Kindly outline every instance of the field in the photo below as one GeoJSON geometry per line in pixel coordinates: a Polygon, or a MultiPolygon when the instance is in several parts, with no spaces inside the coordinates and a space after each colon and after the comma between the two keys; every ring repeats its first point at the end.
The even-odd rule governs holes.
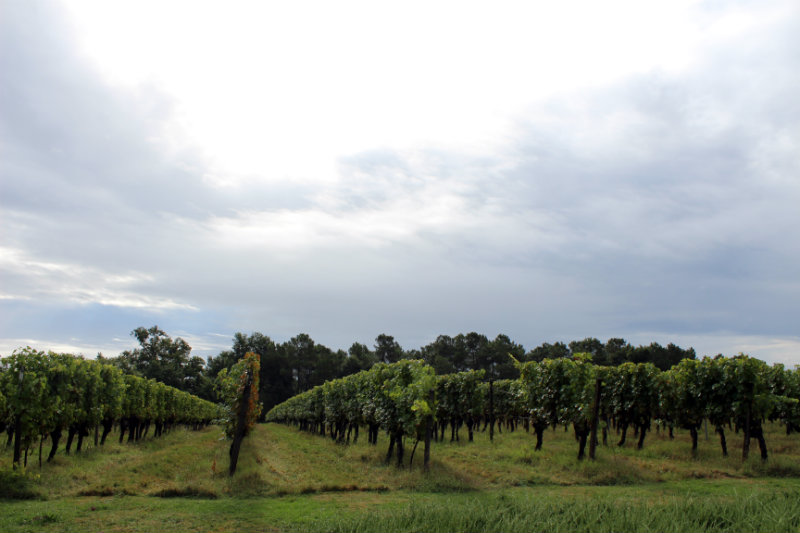
{"type": "Polygon", "coordinates": [[[236,477],[227,477],[227,441],[220,440],[220,428],[212,427],[201,431],[175,430],[167,436],[133,445],[117,443],[112,437],[103,449],[91,449],[68,457],[60,453],[53,462],[39,469],[35,452],[24,475],[10,472],[10,449],[0,450],[0,531],[535,531],[800,531],[800,436],[786,436],[779,426],[769,426],[766,437],[771,456],[763,465],[755,452],[747,463],[741,462],[741,437],[731,432],[728,437],[731,456],[723,459],[715,434],[701,435],[697,456],[693,458],[688,434],[677,430],[674,441],[662,433],[649,433],[643,450],[637,452],[630,437],[628,447],[599,446],[597,461],[577,461],[574,437],[561,428],[546,432],[543,451],[533,452],[534,437],[522,431],[498,433],[491,444],[486,433],[477,433],[473,444],[466,442],[466,430],[459,442],[433,443],[431,472],[423,473],[421,445],[411,469],[384,465],[387,438],[382,434],[376,448],[367,444],[365,431],[357,444],[345,446],[282,425],[258,425],[244,443],[236,477]]]}

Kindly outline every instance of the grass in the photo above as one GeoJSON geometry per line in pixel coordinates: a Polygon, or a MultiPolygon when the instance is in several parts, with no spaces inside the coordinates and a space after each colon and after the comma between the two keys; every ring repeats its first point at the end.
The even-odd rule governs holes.
{"type": "Polygon", "coordinates": [[[517,491],[492,492],[446,499],[442,501],[422,500],[401,508],[341,518],[333,517],[314,523],[310,530],[340,532],[399,531],[404,532],[494,531],[513,532],[546,531],[585,531],[589,532],[638,531],[668,532],[687,531],[797,531],[800,526],[800,503],[794,493],[752,494],[745,497],[662,497],[656,502],[637,499],[629,489],[594,492],[588,500],[584,495],[566,494],[562,491],[517,491]]]}
{"type": "Polygon", "coordinates": [[[56,531],[342,531],[630,531],[798,531],[800,527],[800,504],[797,487],[776,489],[763,484],[745,492],[728,480],[721,483],[700,480],[667,484],[663,487],[565,487],[514,488],[465,493],[426,493],[415,491],[393,491],[386,493],[323,493],[262,498],[183,499],[130,496],[63,498],[47,502],[27,501],[3,502],[0,517],[0,529],[11,532],[56,531]]]}
{"type": "MultiPolygon", "coordinates": [[[[91,447],[79,453],[74,452],[69,456],[60,451],[51,463],[38,467],[38,459],[29,457],[28,466],[21,478],[27,478],[27,489],[35,492],[37,497],[43,499],[78,496],[138,495],[155,495],[159,493],[189,489],[195,492],[216,494],[225,489],[226,476],[219,472],[215,475],[211,470],[215,457],[220,464],[219,471],[227,467],[227,444],[219,440],[220,432],[217,428],[207,428],[201,431],[176,430],[158,439],[147,439],[137,444],[118,443],[111,437],[103,447],[91,447]]],[[[0,471],[10,472],[11,453],[4,453],[0,459],[0,471]]]]}
{"type": "Polygon", "coordinates": [[[283,426],[260,424],[244,442],[236,477],[227,477],[228,442],[220,440],[220,429],[212,427],[200,431],[176,430],[161,438],[130,445],[110,440],[104,447],[66,456],[61,453],[41,470],[32,459],[23,473],[10,471],[10,450],[0,447],[0,499],[0,514],[0,531],[474,531],[800,531],[800,439],[770,425],[766,436],[772,457],[763,464],[756,453],[746,463],[741,460],[741,436],[728,435],[731,457],[723,458],[713,434],[706,441],[702,431],[697,454],[692,456],[689,435],[677,431],[674,441],[662,434],[650,433],[642,451],[633,447],[599,446],[597,461],[577,461],[575,440],[561,429],[546,432],[543,451],[533,452],[534,437],[522,431],[497,433],[492,444],[485,433],[477,433],[474,442],[433,443],[431,472],[423,473],[419,448],[412,469],[384,465],[387,439],[382,435],[377,447],[367,444],[364,434],[357,444],[345,446],[283,426]]]}

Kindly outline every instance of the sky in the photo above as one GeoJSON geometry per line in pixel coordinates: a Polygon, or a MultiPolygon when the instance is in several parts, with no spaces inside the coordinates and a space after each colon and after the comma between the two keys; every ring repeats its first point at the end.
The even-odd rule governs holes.
{"type": "Polygon", "coordinates": [[[281,343],[302,332],[336,350],[387,333],[407,349],[422,347],[444,333],[506,334],[529,350],[545,342],[622,337],[633,344],[674,343],[703,355],[748,353],[772,363],[800,364],[800,6],[796,0],[713,1],[403,2],[83,1],[0,0],[0,355],[28,345],[41,349],[113,356],[136,345],[131,330],[156,325],[191,344],[195,355],[210,356],[230,347],[235,332],[261,332],[281,343]]]}

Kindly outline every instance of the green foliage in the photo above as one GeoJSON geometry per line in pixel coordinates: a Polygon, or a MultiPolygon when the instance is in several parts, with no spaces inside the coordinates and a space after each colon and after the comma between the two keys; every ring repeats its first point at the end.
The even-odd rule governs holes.
{"type": "Polygon", "coordinates": [[[603,386],[606,409],[606,414],[621,423],[635,425],[641,427],[649,427],[651,419],[657,411],[659,402],[658,387],[660,372],[656,366],[651,363],[634,363],[628,362],[616,367],[609,367],[604,374],[603,386]]]}
{"type": "Polygon", "coordinates": [[[423,426],[425,416],[433,413],[434,405],[430,404],[430,392],[434,389],[436,381],[433,369],[418,360],[406,360],[391,365],[379,364],[374,367],[377,381],[382,384],[379,393],[376,419],[385,430],[403,435],[413,435],[423,426]]]}
{"type": "Polygon", "coordinates": [[[0,431],[5,428],[6,422],[8,415],[7,404],[5,396],[3,393],[3,389],[2,385],[3,381],[3,373],[1,368],[0,371],[0,431]]]}
{"type": "Polygon", "coordinates": [[[766,382],[770,393],[778,399],[770,419],[779,420],[791,431],[800,431],[800,366],[792,370],[786,370],[782,364],[777,364],[767,370],[766,382]]]}
{"type": "Polygon", "coordinates": [[[797,382],[797,371],[786,371],[782,364],[770,367],[760,360],[741,354],[732,358],[719,357],[696,360],[685,359],[661,376],[659,380],[659,416],[666,421],[685,428],[699,427],[706,417],[715,427],[733,423],[744,425],[747,419],[758,422],[767,419],[779,419],[791,427],[798,422],[797,402],[800,397],[800,387],[797,382]]]}
{"type": "MultiPolygon", "coordinates": [[[[645,346],[633,347],[623,339],[613,337],[605,344],[594,338],[571,342],[569,348],[565,343],[544,344],[525,354],[523,346],[514,342],[506,335],[499,334],[492,340],[476,332],[452,336],[440,335],[432,342],[418,349],[404,351],[392,335],[382,334],[376,337],[372,351],[367,345],[356,342],[351,345],[348,351],[331,349],[314,341],[308,334],[302,333],[283,343],[275,343],[267,336],[260,333],[246,334],[239,332],[234,335],[232,347],[209,359],[196,394],[218,401],[214,396],[213,381],[222,369],[229,368],[248,352],[258,353],[261,358],[261,368],[259,396],[264,406],[264,413],[289,398],[326,382],[368,370],[377,362],[391,363],[406,359],[423,359],[439,376],[471,370],[483,370],[487,381],[519,378],[519,372],[510,355],[519,361],[536,361],[574,356],[579,353],[590,353],[595,364],[614,365],[629,361],[636,363],[653,362],[659,369],[665,369],[684,358],[695,358],[693,349],[684,350],[672,344],[665,348],[655,343],[645,346]]],[[[134,333],[138,338],[151,331],[139,327],[134,333]]],[[[128,364],[125,368],[145,375],[128,364]]],[[[148,335],[146,344],[152,344],[152,335],[148,335]]],[[[119,358],[119,364],[123,365],[125,358],[119,358]]],[[[160,365],[163,370],[171,365],[160,365]]],[[[144,346],[137,353],[146,351],[144,346]]]]}
{"type": "Polygon", "coordinates": [[[445,422],[455,420],[466,420],[470,418],[476,419],[484,414],[487,403],[487,395],[486,388],[482,386],[482,381],[485,375],[485,370],[471,371],[437,376],[436,393],[436,419],[445,422]]]}
{"type": "Polygon", "coordinates": [[[576,358],[546,359],[539,362],[533,361],[520,364],[520,393],[522,404],[534,423],[554,426],[559,425],[588,423],[591,416],[591,409],[594,398],[595,372],[596,367],[592,365],[588,357],[574,357],[576,358]]]}
{"type": "Polygon", "coordinates": [[[4,426],[18,426],[22,449],[28,449],[37,437],[58,433],[65,429],[97,427],[103,421],[111,422],[125,418],[147,422],[151,421],[195,424],[208,422],[217,417],[217,407],[211,403],[158,382],[131,375],[124,375],[120,369],[100,361],[83,359],[70,354],[38,351],[28,347],[15,351],[10,357],[3,359],[0,374],[0,416],[4,426]]]}
{"type": "Polygon", "coordinates": [[[702,370],[700,360],[685,359],[660,376],[659,397],[659,417],[666,423],[689,429],[699,427],[705,418],[706,408],[703,395],[702,370]]]}
{"type": "Polygon", "coordinates": [[[403,353],[401,346],[395,340],[393,336],[385,334],[381,334],[375,339],[374,352],[378,361],[388,364],[394,363],[402,359],[403,353]]]}
{"type": "Polygon", "coordinates": [[[245,388],[249,388],[245,419],[245,435],[253,427],[261,413],[261,405],[259,401],[259,391],[260,359],[259,355],[249,351],[245,356],[229,369],[224,369],[216,376],[215,387],[218,397],[222,399],[225,413],[223,417],[225,434],[228,438],[233,438],[236,428],[238,414],[243,407],[242,403],[244,399],[245,388]]]}
{"type": "Polygon", "coordinates": [[[436,384],[436,379],[432,368],[417,360],[403,360],[393,364],[378,363],[369,370],[331,381],[300,394],[273,408],[266,416],[267,421],[276,421],[299,424],[303,427],[314,428],[322,424],[360,423],[375,424],[389,432],[409,435],[421,430],[426,416],[434,412],[435,406],[430,404],[430,394],[436,384]]]}
{"type": "Polygon", "coordinates": [[[122,352],[119,357],[110,360],[111,362],[128,373],[155,380],[175,388],[208,398],[209,393],[204,374],[204,359],[191,356],[191,346],[182,338],[173,339],[157,326],[149,328],[139,327],[130,333],[140,344],[139,348],[122,352]]]}
{"type": "Polygon", "coordinates": [[[28,447],[39,432],[50,425],[55,415],[48,394],[49,362],[46,353],[28,347],[14,351],[10,357],[3,359],[2,383],[0,386],[6,399],[6,407],[9,426],[12,422],[20,424],[22,448],[28,447]]]}
{"type": "MultiPolygon", "coordinates": [[[[523,397],[523,389],[521,380],[504,379],[493,382],[494,398],[494,410],[496,418],[503,420],[516,420],[526,417],[526,412],[525,403],[523,397]]],[[[484,408],[483,413],[486,417],[490,416],[488,409],[488,402],[484,401],[484,408]]],[[[488,395],[488,386],[484,382],[482,389],[484,396],[488,395]]]]}
{"type": "Polygon", "coordinates": [[[757,420],[768,418],[773,412],[777,406],[778,400],[775,395],[770,393],[768,378],[768,367],[763,361],[741,354],[729,360],[725,367],[726,372],[723,378],[731,384],[734,393],[731,404],[732,414],[737,421],[742,422],[748,415],[757,420]]]}
{"type": "MultiPolygon", "coordinates": [[[[695,432],[706,419],[720,431],[723,425],[734,423],[741,427],[748,419],[762,440],[759,423],[763,420],[781,420],[789,430],[800,431],[800,370],[787,371],[780,365],[769,367],[762,361],[743,355],[732,358],[685,359],[664,373],[653,363],[627,362],[615,367],[593,365],[591,354],[577,353],[568,358],[546,359],[521,363],[515,356],[507,358],[515,362],[521,377],[517,380],[494,380],[494,413],[489,412],[489,384],[482,382],[486,373],[473,371],[435,376],[433,368],[422,361],[403,361],[393,364],[379,363],[370,370],[332,381],[288,400],[272,409],[266,420],[297,424],[306,429],[324,431],[325,425],[334,428],[347,425],[376,424],[392,435],[421,435],[430,414],[438,424],[472,424],[495,417],[501,421],[513,422],[527,420],[537,431],[537,450],[541,443],[541,433],[546,426],[574,425],[577,437],[585,439],[591,427],[599,381],[599,402],[597,409],[600,422],[612,422],[625,427],[631,425],[641,430],[639,448],[644,444],[644,433],[655,419],[661,426],[685,428],[695,432]]],[[[449,345],[450,341],[439,338],[437,344],[449,345]]]]}

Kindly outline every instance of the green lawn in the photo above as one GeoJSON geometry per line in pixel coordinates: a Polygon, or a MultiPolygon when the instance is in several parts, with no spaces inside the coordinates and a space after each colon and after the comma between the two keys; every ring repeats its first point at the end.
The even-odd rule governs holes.
{"type": "Polygon", "coordinates": [[[227,477],[227,441],[221,441],[218,427],[199,431],[177,430],[164,437],[134,445],[118,444],[112,438],[104,447],[66,456],[61,452],[53,463],[40,468],[32,457],[23,476],[9,472],[10,450],[0,448],[0,491],[7,496],[14,494],[36,496],[29,500],[0,499],[0,531],[532,531],[800,531],[800,437],[784,435],[779,427],[770,427],[766,438],[772,455],[765,465],[756,457],[741,463],[741,436],[729,435],[730,457],[723,459],[713,432],[707,441],[702,433],[697,457],[692,457],[688,435],[678,431],[674,440],[652,432],[641,451],[630,447],[599,446],[597,460],[578,462],[573,434],[559,430],[546,432],[543,451],[533,452],[534,437],[522,431],[498,434],[491,444],[486,434],[478,433],[474,442],[434,443],[430,473],[423,473],[419,448],[412,469],[384,465],[387,439],[382,435],[377,448],[369,445],[364,437],[355,445],[341,446],[327,439],[277,425],[258,425],[245,441],[236,477],[227,477]]]}

